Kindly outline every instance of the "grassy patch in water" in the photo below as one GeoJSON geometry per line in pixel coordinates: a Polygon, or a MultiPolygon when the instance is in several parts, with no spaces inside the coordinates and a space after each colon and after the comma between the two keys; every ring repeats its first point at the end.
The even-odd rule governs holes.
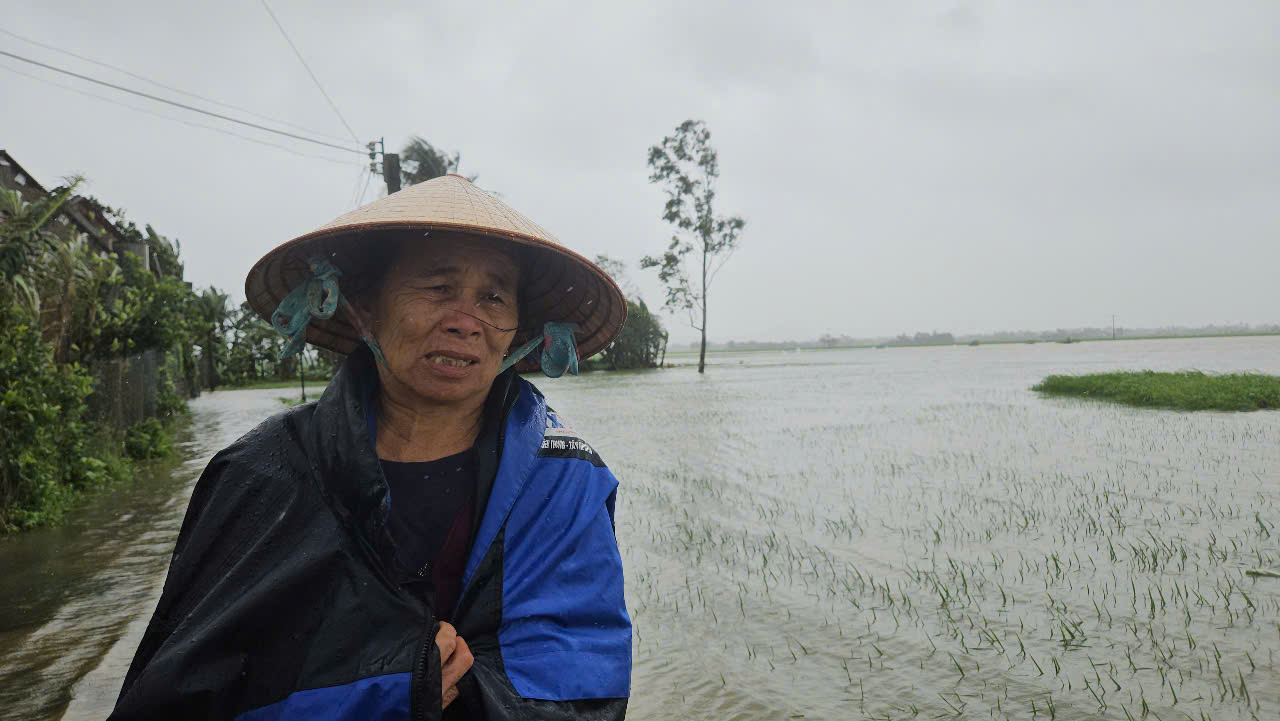
{"type": "Polygon", "coordinates": [[[1080,375],[1050,375],[1031,390],[1056,395],[1071,395],[1102,399],[1134,406],[1186,410],[1246,411],[1280,408],[1280,377],[1254,373],[1210,374],[1198,371],[1158,372],[1148,371],[1101,373],[1080,375]]]}

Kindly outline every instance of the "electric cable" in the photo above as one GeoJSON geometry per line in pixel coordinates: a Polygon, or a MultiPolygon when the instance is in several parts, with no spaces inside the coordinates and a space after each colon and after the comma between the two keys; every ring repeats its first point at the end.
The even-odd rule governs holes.
{"type": "Polygon", "coordinates": [[[82,61],[114,71],[169,91],[193,98],[218,106],[238,111],[263,120],[295,128],[320,137],[346,143],[346,138],[315,130],[299,124],[261,114],[240,106],[219,101],[163,83],[120,67],[91,58],[59,47],[41,42],[18,34],[0,27],[1,33],[35,46],[64,54],[82,61]]]}
{"type": "Polygon", "coordinates": [[[360,193],[360,195],[355,207],[358,208],[363,205],[364,198],[374,174],[371,171],[366,177],[364,186],[360,193]]]}
{"type": "Polygon", "coordinates": [[[6,51],[0,49],[0,56],[4,56],[116,90],[234,123],[303,141],[336,149],[363,155],[365,150],[330,143],[313,138],[265,126],[196,107],[91,77],[6,51]]]}
{"type": "Polygon", "coordinates": [[[357,202],[357,194],[360,190],[362,181],[365,179],[365,174],[368,170],[367,166],[360,165],[361,170],[357,177],[351,194],[348,201],[347,205],[353,208],[358,207],[357,202]]]}
{"type": "Polygon", "coordinates": [[[320,83],[318,79],[305,60],[300,52],[287,33],[275,14],[271,9],[266,0],[261,0],[262,4],[280,32],[312,79],[316,86],[324,97],[349,133],[354,141],[359,145],[360,141],[333,101],[320,83]]]}
{"type": "MultiPolygon", "coordinates": [[[[143,108],[124,103],[112,98],[56,82],[0,64],[0,69],[55,87],[73,92],[154,117],[169,120],[192,127],[209,130],[257,144],[276,148],[298,156],[317,159],[348,166],[353,165],[353,162],[303,152],[283,145],[237,133],[223,128],[165,115],[143,108]]],[[[362,171],[366,169],[362,164],[362,171]]]]}

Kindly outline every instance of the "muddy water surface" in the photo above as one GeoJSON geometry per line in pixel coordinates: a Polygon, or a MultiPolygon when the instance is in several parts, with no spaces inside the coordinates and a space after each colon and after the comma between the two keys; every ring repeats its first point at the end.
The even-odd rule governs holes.
{"type": "Polygon", "coordinates": [[[690,371],[588,377],[549,391],[553,402],[599,450],[625,484],[617,512],[637,636],[633,718],[1064,718],[1275,719],[1280,717],[1280,581],[1246,575],[1252,569],[1280,570],[1280,413],[1178,413],[1041,397],[1026,389],[1049,373],[1148,368],[1280,372],[1280,338],[1024,345],[717,355],[704,378],[690,371]]]}
{"type": "Polygon", "coordinates": [[[109,713],[158,596],[193,485],[211,456],[267,416],[284,408],[278,399],[288,390],[217,391],[192,401],[192,420],[179,439],[184,463],[163,473],[145,473],[128,487],[98,494],[70,514],[61,528],[41,529],[0,541],[0,717],[7,720],[102,719],[109,713]]]}

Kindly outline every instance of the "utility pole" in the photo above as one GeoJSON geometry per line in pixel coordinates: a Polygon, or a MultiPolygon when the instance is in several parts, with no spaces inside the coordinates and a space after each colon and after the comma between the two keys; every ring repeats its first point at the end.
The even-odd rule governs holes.
{"type": "Polygon", "coordinates": [[[1112,314],[1112,341],[1116,340],[1116,331],[1115,318],[1116,318],[1115,314],[1112,314]]]}
{"type": "Polygon", "coordinates": [[[397,192],[401,189],[400,165],[398,153],[385,153],[385,139],[381,138],[377,141],[372,141],[367,144],[368,154],[370,161],[370,172],[374,174],[381,174],[386,185],[388,195],[397,192]],[[382,161],[380,166],[377,156],[382,155],[382,161]]]}
{"type": "Polygon", "coordinates": [[[298,354],[299,364],[299,373],[301,385],[301,402],[306,404],[305,379],[305,348],[303,352],[298,354]]]}
{"type": "Polygon", "coordinates": [[[397,153],[383,153],[383,177],[387,187],[388,194],[398,192],[401,188],[401,181],[399,157],[397,153]]]}

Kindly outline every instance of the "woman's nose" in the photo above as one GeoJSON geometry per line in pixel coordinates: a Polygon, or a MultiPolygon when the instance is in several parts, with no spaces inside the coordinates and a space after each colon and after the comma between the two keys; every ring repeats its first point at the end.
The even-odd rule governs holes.
{"type": "Polygon", "coordinates": [[[446,331],[465,336],[479,335],[483,329],[483,322],[469,311],[467,304],[456,300],[445,309],[446,315],[444,322],[446,331]]]}

